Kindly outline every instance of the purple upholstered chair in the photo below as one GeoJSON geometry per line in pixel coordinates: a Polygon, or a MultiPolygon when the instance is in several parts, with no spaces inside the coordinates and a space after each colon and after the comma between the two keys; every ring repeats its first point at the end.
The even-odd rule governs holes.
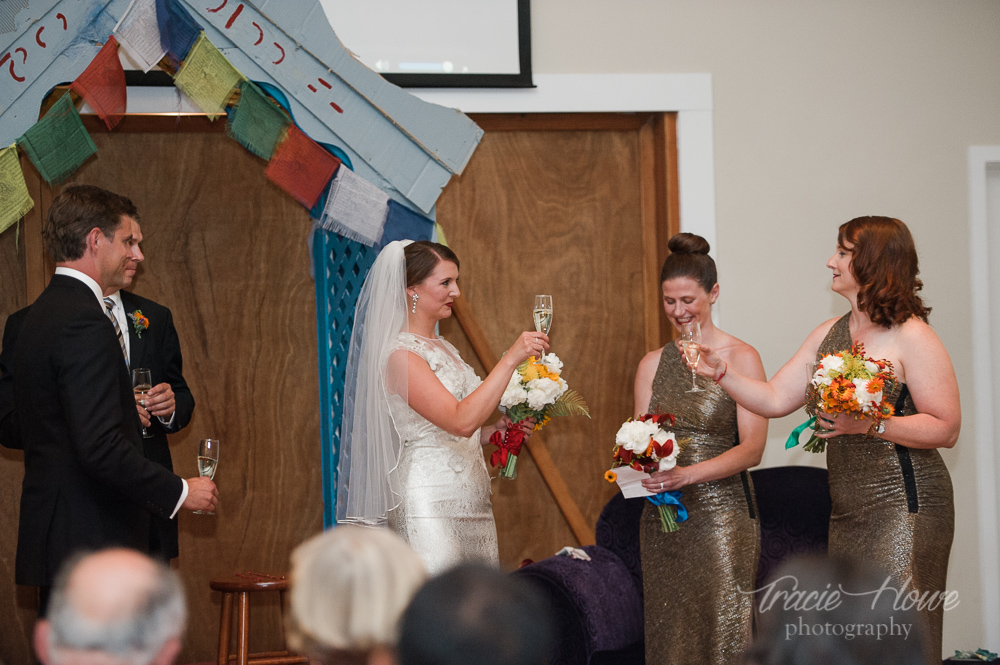
{"type": "MultiPolygon", "coordinates": [[[[625,499],[617,493],[604,507],[596,526],[596,545],[584,547],[593,560],[588,562],[562,557],[550,557],[521,568],[513,574],[522,576],[538,586],[549,601],[555,618],[558,643],[551,665],[644,665],[642,582],[638,527],[646,499],[625,499]]],[[[761,523],[762,547],[757,579],[758,587],[786,557],[797,554],[826,552],[830,510],[826,470],[808,467],[778,467],[751,471],[761,523]]]]}
{"type": "Polygon", "coordinates": [[[555,620],[558,645],[550,665],[585,665],[605,662],[623,665],[642,665],[644,661],[642,587],[639,549],[638,526],[645,499],[625,500],[619,492],[606,504],[596,525],[596,545],[583,547],[592,560],[588,562],[564,556],[553,556],[526,566],[514,572],[537,585],[549,601],[555,620]]]}

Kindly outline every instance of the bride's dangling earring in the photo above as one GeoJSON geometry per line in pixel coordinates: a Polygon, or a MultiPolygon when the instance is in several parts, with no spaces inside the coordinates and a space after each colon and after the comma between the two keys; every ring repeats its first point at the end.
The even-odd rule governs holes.
{"type": "Polygon", "coordinates": [[[419,294],[413,293],[411,297],[412,303],[411,313],[415,314],[417,305],[417,302],[419,298],[419,294]]]}

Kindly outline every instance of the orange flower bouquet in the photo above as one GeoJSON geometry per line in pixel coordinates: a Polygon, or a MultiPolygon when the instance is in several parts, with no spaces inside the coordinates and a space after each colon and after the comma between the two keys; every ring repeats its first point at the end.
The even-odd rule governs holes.
{"type": "Polygon", "coordinates": [[[863,343],[857,341],[850,350],[824,356],[820,361],[809,382],[805,402],[807,411],[812,418],[795,429],[786,443],[786,449],[798,444],[800,435],[809,426],[815,431],[802,449],[816,453],[825,452],[826,440],[816,436],[816,414],[820,412],[833,413],[852,413],[856,419],[871,418],[868,436],[874,434],[881,423],[893,415],[894,409],[886,397],[895,381],[892,364],[886,360],[875,360],[865,356],[863,343]]]}

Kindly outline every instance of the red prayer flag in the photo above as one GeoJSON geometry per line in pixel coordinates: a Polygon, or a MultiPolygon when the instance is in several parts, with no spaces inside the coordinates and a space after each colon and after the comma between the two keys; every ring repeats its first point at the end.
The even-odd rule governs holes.
{"type": "Polygon", "coordinates": [[[265,172],[267,178],[283,189],[304,206],[311,209],[322,194],[341,163],[339,159],[328,152],[310,138],[295,125],[291,125],[286,138],[277,146],[265,172]]]}
{"type": "Polygon", "coordinates": [[[116,126],[126,111],[126,102],[127,96],[125,74],[118,56],[118,44],[113,34],[87,67],[70,86],[71,90],[75,91],[83,98],[105,123],[109,130],[116,126]]]}

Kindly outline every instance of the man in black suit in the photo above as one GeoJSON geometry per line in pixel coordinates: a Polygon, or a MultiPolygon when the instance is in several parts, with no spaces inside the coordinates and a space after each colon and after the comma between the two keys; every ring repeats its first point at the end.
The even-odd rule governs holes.
{"type": "Polygon", "coordinates": [[[180,508],[213,510],[219,494],[209,478],[182,479],[144,457],[138,413],[125,360],[123,332],[108,317],[102,294],[128,286],[142,257],[138,246],[137,211],[128,199],[93,186],[71,186],[53,200],[43,232],[44,241],[57,266],[55,275],[25,316],[12,357],[14,416],[25,455],[25,475],[22,487],[15,580],[18,584],[40,586],[43,604],[61,563],[76,550],[120,546],[149,551],[151,514],[172,519],[180,508]]]}
{"type": "MultiPolygon", "coordinates": [[[[152,374],[153,388],[148,392],[145,409],[138,408],[140,419],[148,432],[143,439],[143,449],[146,457],[169,470],[173,469],[167,434],[176,432],[189,424],[195,404],[194,398],[182,374],[182,359],[179,339],[173,324],[171,310],[150,300],[126,291],[115,291],[104,296],[112,298],[117,308],[113,312],[123,332],[128,352],[129,368],[148,368],[152,374]]],[[[5,325],[0,353],[0,446],[22,449],[16,415],[13,406],[11,360],[19,332],[30,307],[25,307],[9,316],[5,325]]],[[[177,521],[153,515],[150,534],[149,555],[165,560],[175,558],[179,555],[177,521]]]]}

